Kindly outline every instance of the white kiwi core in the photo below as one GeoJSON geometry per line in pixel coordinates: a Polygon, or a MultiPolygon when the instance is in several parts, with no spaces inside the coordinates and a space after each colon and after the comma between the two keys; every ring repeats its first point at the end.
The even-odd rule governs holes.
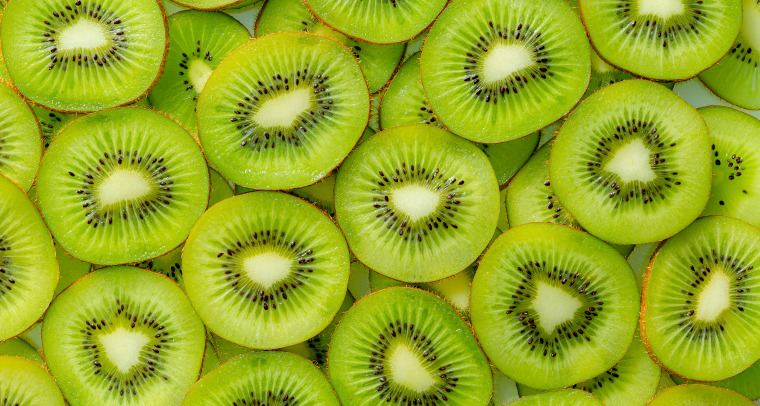
{"type": "Polygon", "coordinates": [[[208,79],[213,71],[206,63],[201,60],[193,60],[189,66],[188,72],[188,76],[193,87],[198,94],[203,90],[208,79]]]}
{"type": "Polygon", "coordinates": [[[120,327],[111,332],[100,336],[99,339],[107,359],[121,372],[126,373],[139,363],[142,350],[150,340],[144,333],[136,331],[131,331],[120,327]]]}
{"type": "Polygon", "coordinates": [[[397,209],[414,221],[424,218],[434,213],[442,198],[439,193],[419,185],[412,184],[408,184],[394,190],[391,195],[391,200],[397,209]]]}
{"type": "Polygon", "coordinates": [[[263,102],[260,108],[253,116],[254,121],[265,128],[291,127],[301,114],[308,112],[312,104],[312,92],[306,88],[302,88],[283,93],[276,96],[263,102]]]}
{"type": "Polygon", "coordinates": [[[247,276],[253,281],[265,288],[269,288],[288,277],[292,270],[292,260],[280,254],[272,252],[265,252],[246,258],[243,262],[242,267],[247,276]]]}
{"type": "Polygon", "coordinates": [[[520,44],[497,44],[486,54],[483,61],[481,77],[482,81],[486,84],[491,84],[498,83],[512,76],[517,72],[529,67],[536,65],[535,58],[532,52],[524,46],[520,44]]]}
{"type": "Polygon", "coordinates": [[[538,316],[538,325],[547,333],[552,333],[560,325],[572,319],[577,311],[581,306],[581,301],[576,297],[562,288],[551,285],[540,281],[536,286],[536,291],[532,306],[538,316]]]}
{"type": "Polygon", "coordinates": [[[396,346],[387,358],[387,369],[393,382],[411,391],[420,393],[424,392],[433,386],[436,382],[435,377],[426,369],[421,360],[415,353],[404,344],[401,344],[396,346]]]}
{"type": "Polygon", "coordinates": [[[682,0],[640,0],[638,4],[638,11],[640,15],[653,15],[664,19],[683,14],[685,10],[685,7],[682,0]]]}
{"type": "Polygon", "coordinates": [[[109,44],[106,32],[101,24],[95,21],[85,18],[81,18],[73,24],[63,29],[60,33],[57,39],[58,49],[62,51],[93,50],[109,44]]]}
{"type": "Polygon", "coordinates": [[[152,189],[149,179],[142,172],[126,169],[117,169],[105,178],[97,187],[97,196],[102,205],[114,205],[140,199],[144,199],[150,194],[152,189]]]}
{"type": "Polygon", "coordinates": [[[646,147],[641,139],[635,139],[617,150],[609,161],[605,164],[605,170],[614,173],[619,176],[621,180],[625,182],[638,181],[645,182],[650,181],[656,178],[656,174],[651,167],[650,160],[650,150],[646,147]]]}
{"type": "Polygon", "coordinates": [[[714,321],[726,310],[731,306],[730,291],[731,279],[726,275],[720,272],[714,272],[712,276],[706,283],[704,289],[697,295],[697,305],[694,316],[696,320],[705,321],[714,321]]]}

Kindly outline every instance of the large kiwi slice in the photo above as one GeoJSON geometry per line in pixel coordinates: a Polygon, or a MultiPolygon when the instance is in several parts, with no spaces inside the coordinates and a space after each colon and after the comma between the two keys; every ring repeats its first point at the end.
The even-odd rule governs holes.
{"type": "Polygon", "coordinates": [[[756,404],[751,400],[731,390],[704,385],[694,384],[696,385],[681,385],[672,387],[664,390],[649,402],[647,406],[713,406],[717,405],[734,406],[752,406],[756,404]]]}
{"type": "Polygon", "coordinates": [[[284,352],[259,352],[238,356],[210,372],[189,390],[182,404],[184,406],[229,405],[241,406],[245,405],[256,406],[272,405],[293,406],[302,405],[339,406],[340,404],[327,379],[318,368],[309,361],[295,354],[284,352]]]}
{"type": "Polygon", "coordinates": [[[386,130],[372,136],[357,147],[339,169],[335,189],[336,216],[354,255],[370,268],[388,277],[408,282],[427,282],[444,278],[461,271],[473,262],[487,245],[496,227],[499,212],[498,187],[493,170],[485,154],[471,143],[436,127],[423,124],[411,124],[386,130]]]}
{"type": "Polygon", "coordinates": [[[35,103],[60,111],[93,111],[130,103],[147,94],[162,72],[168,39],[163,8],[156,0],[135,0],[127,2],[112,0],[99,1],[85,0],[16,0],[6,5],[0,31],[3,53],[10,77],[20,92],[35,103]]]}
{"type": "Polygon", "coordinates": [[[23,99],[4,83],[0,81],[0,174],[14,182],[26,192],[31,188],[38,170],[42,153],[41,136],[40,127],[33,112],[23,99]]]}
{"type": "Polygon", "coordinates": [[[287,189],[309,185],[324,177],[342,161],[361,136],[369,117],[369,94],[359,66],[353,55],[345,46],[324,36],[306,33],[275,33],[251,41],[228,56],[212,74],[198,100],[197,113],[200,140],[209,160],[221,174],[236,184],[255,189],[287,189]]]}
{"type": "Polygon", "coordinates": [[[676,0],[579,0],[582,17],[592,43],[602,57],[614,65],[641,76],[662,80],[681,80],[690,78],[714,64],[730,49],[739,31],[741,20],[742,8],[739,0],[688,1],[676,0]]]}
{"type": "Polygon", "coordinates": [[[373,406],[390,404],[402,406],[464,405],[473,406],[484,406],[488,404],[492,389],[491,369],[474,336],[465,323],[452,308],[432,294],[411,288],[397,287],[386,289],[363,298],[346,313],[334,332],[329,353],[329,376],[343,404],[373,406]]]}
{"type": "Polygon", "coordinates": [[[760,293],[756,288],[759,276],[756,269],[760,269],[760,229],[733,217],[709,216],[697,220],[677,235],[666,241],[656,255],[645,276],[644,282],[641,327],[644,343],[656,361],[674,374],[693,380],[714,381],[726,379],[743,371],[760,358],[760,337],[756,333],[760,320],[760,293]]]}
{"type": "Polygon", "coordinates": [[[43,159],[37,181],[39,206],[51,231],[63,248],[75,257],[88,262],[105,265],[130,263],[156,257],[176,247],[184,240],[207,205],[209,190],[208,170],[201,150],[187,131],[175,122],[155,112],[139,107],[128,107],[104,111],[79,118],[64,129],[50,145],[43,159]]]}
{"type": "Polygon", "coordinates": [[[23,358],[8,356],[0,356],[0,396],[3,406],[65,406],[64,399],[56,383],[47,371],[37,363],[23,358]]]}
{"type": "Polygon", "coordinates": [[[184,293],[177,285],[164,276],[134,267],[112,267],[94,271],[60,294],[51,305],[44,318],[42,335],[45,357],[64,394],[72,406],[85,405],[179,405],[185,393],[197,379],[201,366],[205,343],[205,329],[184,293]]]}
{"type": "Polygon", "coordinates": [[[603,404],[590,393],[579,390],[571,389],[555,390],[526,396],[517,401],[509,404],[511,406],[599,406],[603,404]]]}
{"type": "Polygon", "coordinates": [[[489,359],[503,372],[518,383],[540,389],[555,389],[596,377],[613,367],[625,354],[633,339],[639,308],[638,288],[629,265],[615,249],[586,233],[569,227],[548,223],[530,223],[512,228],[500,236],[483,256],[473,281],[470,313],[474,329],[489,359]]]}
{"type": "Polygon", "coordinates": [[[454,133],[473,141],[491,143],[508,141],[533,133],[564,115],[576,104],[586,90],[590,76],[590,58],[588,41],[579,18],[564,0],[549,0],[539,1],[523,0],[506,2],[501,0],[457,0],[449,5],[436,21],[427,37],[421,56],[421,79],[430,104],[440,120],[454,133]]]}
{"type": "Polygon", "coordinates": [[[619,244],[637,244],[661,240],[673,235],[688,225],[701,213],[709,198],[711,178],[710,149],[707,127],[697,111],[664,86],[643,80],[628,80],[605,87],[581,103],[561,127],[552,148],[549,169],[551,185],[561,203],[586,230],[607,241],[619,244]]]}
{"type": "Polygon", "coordinates": [[[349,272],[348,250],[341,232],[327,215],[309,203],[287,194],[275,192],[251,192],[224,200],[210,208],[200,219],[188,237],[182,256],[182,265],[185,288],[191,301],[210,330],[225,339],[251,348],[274,349],[302,342],[322,331],[336,314],[346,294],[349,272]]]}

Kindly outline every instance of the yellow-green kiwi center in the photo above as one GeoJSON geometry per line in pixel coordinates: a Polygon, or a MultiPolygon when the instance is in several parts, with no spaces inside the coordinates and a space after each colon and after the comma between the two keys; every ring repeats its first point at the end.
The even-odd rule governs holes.
{"type": "Polygon", "coordinates": [[[104,178],[97,184],[96,191],[96,195],[99,202],[105,207],[120,206],[131,202],[148,200],[150,196],[154,193],[150,179],[142,171],[131,169],[126,169],[118,168],[104,178]]]}
{"type": "Polygon", "coordinates": [[[440,193],[418,184],[408,184],[395,189],[391,193],[390,201],[401,213],[407,216],[413,222],[426,218],[437,211],[438,206],[442,200],[440,193]]]}
{"type": "Polygon", "coordinates": [[[582,302],[572,294],[563,288],[544,282],[539,282],[536,286],[536,292],[532,304],[532,306],[538,317],[538,325],[545,333],[550,334],[555,331],[557,327],[573,319],[577,311],[581,308],[582,302]]]}
{"type": "Polygon", "coordinates": [[[87,18],[81,18],[73,24],[68,26],[61,31],[57,39],[58,49],[61,51],[69,51],[74,52],[83,50],[88,51],[95,51],[110,44],[107,36],[107,32],[101,23],[87,18]]]}
{"type": "Polygon", "coordinates": [[[638,13],[641,15],[649,15],[658,17],[664,20],[666,20],[672,17],[681,15],[687,10],[682,0],[639,0],[638,5],[638,13]]]}
{"type": "Polygon", "coordinates": [[[423,359],[411,349],[403,343],[399,343],[389,351],[386,365],[391,381],[399,386],[416,393],[424,393],[435,385],[437,381],[436,376],[427,369],[423,363],[423,359]]]}
{"type": "Polygon", "coordinates": [[[535,57],[532,52],[524,45],[520,43],[497,43],[484,55],[480,69],[480,77],[484,84],[488,85],[502,83],[516,74],[528,68],[536,66],[535,57]]]}
{"type": "Polygon", "coordinates": [[[122,327],[118,327],[108,333],[103,334],[98,337],[99,341],[107,360],[115,367],[117,371],[125,374],[141,363],[141,355],[146,346],[149,342],[150,338],[140,331],[131,331],[122,327]]]}
{"type": "Polygon", "coordinates": [[[650,151],[641,138],[634,138],[628,143],[622,146],[613,153],[611,157],[606,163],[604,169],[615,174],[624,182],[630,182],[635,181],[646,182],[654,180],[657,176],[651,166],[650,151]]]}
{"type": "Polygon", "coordinates": [[[697,321],[701,321],[708,322],[717,321],[723,313],[731,307],[731,278],[722,272],[713,272],[712,275],[705,285],[701,292],[697,296],[697,303],[694,316],[697,321]]]}

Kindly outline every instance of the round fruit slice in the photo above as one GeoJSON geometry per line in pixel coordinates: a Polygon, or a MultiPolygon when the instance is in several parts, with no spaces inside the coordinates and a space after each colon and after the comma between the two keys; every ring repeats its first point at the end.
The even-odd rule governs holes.
{"type": "Polygon", "coordinates": [[[756,404],[744,396],[730,390],[703,385],[679,385],[662,391],[653,399],[648,404],[648,406],[712,406],[716,405],[745,406],[752,406],[756,404]]]}
{"type": "Polygon", "coordinates": [[[205,343],[205,329],[180,287],[166,277],[134,267],[111,267],[92,272],[60,294],[52,304],[44,318],[42,336],[46,360],[67,399],[73,405],[142,405],[179,405],[185,393],[197,379],[201,366],[205,343]]]}
{"type": "Polygon", "coordinates": [[[3,401],[3,405],[14,406],[65,406],[64,399],[56,383],[46,370],[38,364],[26,359],[8,356],[0,356],[0,397],[3,401]]]}
{"type": "Polygon", "coordinates": [[[432,294],[411,288],[393,287],[370,295],[357,302],[344,316],[333,333],[328,362],[329,376],[343,404],[373,406],[390,404],[407,405],[455,405],[484,406],[488,404],[492,389],[491,371],[486,358],[468,327],[452,308],[432,294]]]}
{"type": "Polygon", "coordinates": [[[4,11],[0,33],[4,58],[11,78],[21,93],[36,103],[57,111],[93,111],[130,103],[147,94],[162,72],[168,39],[163,8],[156,0],[136,0],[127,2],[108,0],[99,2],[76,0],[17,0],[8,4],[4,11]]]}
{"type": "Polygon", "coordinates": [[[494,242],[481,261],[473,281],[470,313],[473,327],[489,359],[503,372],[518,383],[539,389],[556,389],[598,376],[614,366],[624,355],[632,342],[639,311],[638,287],[630,267],[623,257],[612,247],[584,232],[567,227],[549,223],[530,223],[509,229],[494,242]]]}
{"type": "Polygon", "coordinates": [[[350,268],[347,245],[340,231],[326,214],[307,202],[283,193],[271,192],[251,192],[224,200],[210,208],[196,224],[186,242],[182,257],[182,265],[185,288],[191,301],[210,330],[225,339],[251,348],[274,349],[302,342],[322,331],[336,314],[345,296],[350,268]]]}
{"type": "Polygon", "coordinates": [[[26,102],[4,83],[0,81],[0,174],[12,181],[25,191],[30,189],[37,173],[42,155],[41,135],[40,128],[34,114],[26,102]]]}
{"type": "Polygon", "coordinates": [[[300,405],[339,406],[340,404],[327,379],[314,364],[300,356],[286,352],[261,352],[242,355],[232,359],[209,373],[188,391],[182,406],[230,405],[282,405],[300,405]]]}
{"type": "Polygon", "coordinates": [[[215,69],[198,100],[197,111],[199,136],[208,160],[227,178],[237,184],[254,189],[287,189],[309,185],[324,177],[344,159],[362,135],[369,116],[369,98],[366,82],[354,57],[348,49],[335,41],[319,35],[304,33],[275,33],[253,40],[232,53],[215,69]]]}
{"type": "Polygon", "coordinates": [[[206,208],[209,192],[208,169],[201,150],[188,133],[177,123],[155,112],[140,107],[130,107],[109,110],[85,116],[74,121],[61,132],[50,145],[43,159],[37,181],[39,206],[52,233],[63,248],[73,256],[87,262],[106,265],[130,263],[156,257],[178,246],[185,239],[193,225],[206,208]]]}
{"type": "Polygon", "coordinates": [[[525,136],[542,128],[566,114],[584,94],[590,78],[590,58],[588,41],[579,18],[564,0],[546,0],[542,1],[522,0],[506,2],[502,0],[459,0],[450,4],[433,25],[427,38],[421,55],[421,73],[422,83],[431,106],[438,117],[452,132],[473,141],[489,143],[503,142],[525,136]]]}
{"type": "Polygon", "coordinates": [[[709,198],[711,180],[710,149],[707,127],[697,111],[667,88],[645,80],[628,80],[605,87],[580,104],[561,127],[552,148],[549,169],[551,185],[561,203],[586,230],[607,241],[619,244],[636,244],[657,241],[670,237],[691,223],[703,210],[709,198]]]}
{"type": "Polygon", "coordinates": [[[595,397],[591,394],[583,391],[570,389],[562,389],[526,396],[515,402],[508,404],[511,406],[599,406],[603,404],[595,397]]]}
{"type": "Polygon", "coordinates": [[[579,0],[582,17],[592,43],[602,57],[614,65],[638,75],[658,80],[681,80],[690,78],[714,64],[730,49],[739,32],[742,11],[741,0],[686,1],[678,0],[637,0],[632,2],[596,0],[579,0]]]}
{"type": "Polygon", "coordinates": [[[755,288],[760,276],[755,268],[760,269],[760,229],[735,218],[719,216],[707,216],[699,219],[681,232],[664,243],[645,274],[641,323],[642,336],[647,349],[656,361],[671,372],[685,378],[703,381],[714,381],[726,379],[743,371],[760,358],[760,338],[755,332],[760,324],[760,293],[755,288]]]}
{"type": "Polygon", "coordinates": [[[336,216],[354,255],[370,268],[388,277],[407,282],[429,282],[447,277],[461,271],[473,262],[487,245],[496,227],[499,213],[499,190],[493,170],[485,154],[471,143],[438,128],[423,124],[408,124],[378,133],[358,146],[339,169],[335,189],[336,216]]]}
{"type": "MultiPolygon", "coordinates": [[[[760,362],[755,362],[752,366],[740,373],[725,380],[712,382],[702,382],[701,384],[729,389],[738,393],[750,399],[758,399],[760,396],[760,388],[757,384],[760,380],[760,362]]],[[[673,376],[673,380],[680,384],[689,383],[700,383],[700,382],[686,380],[677,376],[673,376]]]]}

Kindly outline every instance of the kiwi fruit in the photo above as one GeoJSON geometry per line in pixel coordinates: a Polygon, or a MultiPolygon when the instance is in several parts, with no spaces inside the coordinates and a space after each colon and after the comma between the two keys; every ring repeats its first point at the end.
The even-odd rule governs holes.
{"type": "Polygon", "coordinates": [[[510,228],[509,220],[507,210],[507,205],[506,201],[508,189],[508,187],[500,189],[500,207],[499,216],[497,224],[497,231],[503,232],[510,228]]]}
{"type": "Polygon", "coordinates": [[[369,281],[369,276],[372,271],[359,261],[353,258],[350,267],[350,274],[348,286],[348,290],[351,295],[358,299],[362,298],[371,292],[369,281]]]}
{"type": "Polygon", "coordinates": [[[647,404],[650,406],[711,406],[715,405],[746,406],[752,406],[756,404],[744,396],[727,389],[697,384],[693,385],[680,385],[669,388],[662,391],[647,404]]]}
{"type": "Polygon", "coordinates": [[[643,287],[643,279],[647,269],[658,248],[659,248],[660,242],[655,242],[653,243],[641,244],[634,247],[628,256],[627,259],[633,271],[640,289],[643,287]]]}
{"type": "Polygon", "coordinates": [[[516,383],[511,379],[509,378],[496,368],[492,366],[493,384],[493,393],[491,403],[492,406],[502,406],[515,401],[519,399],[519,395],[516,383]]]}
{"type": "Polygon", "coordinates": [[[561,389],[552,391],[544,392],[527,396],[522,398],[517,401],[509,404],[516,406],[595,406],[604,405],[598,399],[591,394],[580,390],[570,389],[561,389]]]}
{"type": "Polygon", "coordinates": [[[58,263],[60,276],[54,292],[54,296],[57,296],[60,292],[91,271],[92,265],[89,263],[76,259],[62,249],[60,244],[54,242],[56,258],[58,263]]]}
{"type": "Polygon", "coordinates": [[[0,356],[7,356],[18,357],[33,361],[41,365],[44,365],[44,360],[34,348],[23,340],[19,338],[12,338],[1,342],[0,343],[0,356]]]}
{"type": "Polygon", "coordinates": [[[33,104],[32,109],[38,120],[41,129],[42,139],[44,149],[48,148],[50,143],[58,134],[63,128],[67,126],[70,122],[79,117],[79,114],[72,114],[62,113],[44,108],[33,104]]]}
{"type": "Polygon", "coordinates": [[[45,357],[51,371],[71,405],[179,405],[185,393],[198,378],[204,352],[205,338],[204,326],[194,311],[183,291],[167,277],[143,269],[122,266],[100,269],[87,275],[60,294],[51,305],[43,321],[42,339],[45,357]]]}
{"type": "Polygon", "coordinates": [[[671,378],[679,384],[690,383],[697,383],[729,389],[738,393],[751,399],[756,399],[760,398],[760,388],[757,383],[760,379],[760,363],[756,362],[754,364],[742,372],[725,380],[713,382],[699,382],[686,380],[677,376],[671,378]]]}
{"type": "Polygon", "coordinates": [[[665,370],[661,370],[660,379],[656,391],[658,393],[666,389],[678,385],[674,381],[673,377],[665,370]]]}
{"type": "Polygon", "coordinates": [[[38,170],[42,155],[41,132],[40,127],[31,108],[18,94],[4,83],[0,81],[0,175],[12,181],[26,192],[31,188],[38,170]]]}
{"type": "Polygon", "coordinates": [[[17,336],[33,347],[37,352],[41,354],[43,353],[42,342],[42,322],[38,321],[17,336]]]}
{"type": "Polygon", "coordinates": [[[474,336],[465,323],[450,306],[430,293],[407,287],[393,287],[374,293],[358,301],[343,317],[333,333],[328,359],[329,377],[342,403],[348,405],[377,405],[392,404],[402,406],[462,405],[487,406],[492,390],[492,379],[489,365],[474,336]]]}
{"type": "Polygon", "coordinates": [[[578,101],[586,90],[590,77],[590,48],[580,19],[564,0],[547,0],[543,1],[519,0],[506,2],[499,0],[457,0],[449,5],[432,26],[422,51],[420,65],[422,83],[430,105],[440,121],[453,133],[476,142],[495,143],[517,139],[537,131],[566,114],[578,101]]]}
{"type": "Polygon", "coordinates": [[[216,335],[217,334],[209,333],[210,338],[209,340],[212,344],[221,363],[224,363],[237,356],[251,352],[255,350],[235,344],[216,335]]]}
{"type": "Polygon", "coordinates": [[[21,405],[28,406],[65,406],[64,399],[56,383],[47,371],[37,363],[24,358],[9,356],[0,356],[0,398],[5,406],[21,405]]]}
{"type": "Polygon", "coordinates": [[[260,2],[263,0],[170,0],[173,2],[181,6],[198,10],[216,10],[226,8],[241,8],[250,6],[260,2]]]}
{"type": "Polygon", "coordinates": [[[205,350],[202,362],[201,370],[200,375],[201,378],[206,375],[221,364],[219,357],[215,349],[210,340],[206,340],[205,350]]]}
{"type": "Polygon", "coordinates": [[[75,0],[16,0],[6,5],[0,30],[3,53],[9,74],[14,84],[23,95],[35,103],[57,111],[82,112],[99,110],[131,103],[146,95],[158,79],[164,67],[168,36],[163,8],[156,0],[113,1],[75,0]]]}
{"type": "Polygon", "coordinates": [[[332,216],[336,215],[335,214],[334,191],[337,174],[333,173],[312,185],[290,190],[293,194],[306,200],[312,203],[332,216]]]}

